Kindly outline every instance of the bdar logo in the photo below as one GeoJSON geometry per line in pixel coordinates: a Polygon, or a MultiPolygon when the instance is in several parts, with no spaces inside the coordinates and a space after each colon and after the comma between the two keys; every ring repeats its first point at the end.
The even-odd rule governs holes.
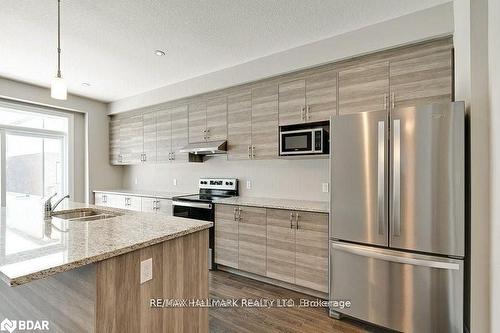
{"type": "Polygon", "coordinates": [[[16,329],[17,325],[16,321],[12,320],[12,321],[7,318],[5,318],[0,324],[0,330],[3,331],[7,331],[11,333],[16,329]]]}

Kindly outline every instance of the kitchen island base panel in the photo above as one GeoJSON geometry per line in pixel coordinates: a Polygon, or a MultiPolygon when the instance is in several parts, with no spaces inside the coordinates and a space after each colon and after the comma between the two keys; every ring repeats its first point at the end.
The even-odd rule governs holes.
{"type": "Polygon", "coordinates": [[[208,262],[206,253],[208,248],[208,230],[206,229],[78,268],[14,287],[0,283],[0,317],[15,320],[48,320],[50,332],[204,332],[208,332],[208,308],[150,308],[150,299],[197,299],[204,300],[208,298],[208,262]],[[140,262],[149,258],[153,260],[153,279],[140,284],[140,262]]]}

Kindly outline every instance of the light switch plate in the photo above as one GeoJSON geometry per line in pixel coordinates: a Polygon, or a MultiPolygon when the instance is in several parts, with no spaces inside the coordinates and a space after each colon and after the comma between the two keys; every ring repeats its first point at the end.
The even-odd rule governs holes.
{"type": "Polygon", "coordinates": [[[252,188],[252,184],[250,180],[247,180],[246,183],[246,187],[247,189],[251,189],[252,188]]]}
{"type": "Polygon", "coordinates": [[[149,258],[149,259],[142,261],[141,260],[140,271],[140,283],[142,284],[152,279],[153,272],[152,271],[152,258],[149,258]]]}
{"type": "Polygon", "coordinates": [[[177,179],[174,178],[173,181],[173,185],[176,186],[177,186],[177,179]]]}
{"type": "Polygon", "coordinates": [[[329,183],[322,183],[322,192],[324,193],[328,193],[329,191],[329,183]]]}

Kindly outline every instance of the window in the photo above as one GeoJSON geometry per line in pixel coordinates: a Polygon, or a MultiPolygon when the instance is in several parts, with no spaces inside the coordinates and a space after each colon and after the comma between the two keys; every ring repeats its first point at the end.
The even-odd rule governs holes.
{"type": "Polygon", "coordinates": [[[13,208],[17,206],[27,208],[30,204],[39,206],[42,199],[55,193],[61,195],[68,192],[68,139],[69,117],[64,114],[57,115],[53,112],[49,114],[42,111],[38,112],[19,110],[0,105],[0,137],[2,141],[1,149],[2,173],[2,205],[13,208]]]}
{"type": "Polygon", "coordinates": [[[4,103],[0,100],[0,190],[1,205],[6,207],[0,217],[0,238],[5,239],[0,245],[0,256],[3,260],[0,265],[8,264],[12,258],[21,254],[29,259],[32,254],[38,254],[41,249],[49,255],[58,255],[65,242],[64,234],[57,236],[47,233],[50,229],[40,222],[40,217],[42,213],[44,197],[57,193],[63,195],[70,192],[69,172],[70,168],[69,148],[71,141],[72,115],[19,104],[4,103]]]}

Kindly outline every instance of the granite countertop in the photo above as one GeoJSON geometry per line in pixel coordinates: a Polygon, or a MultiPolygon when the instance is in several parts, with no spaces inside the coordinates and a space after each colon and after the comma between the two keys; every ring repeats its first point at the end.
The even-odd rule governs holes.
{"type": "Polygon", "coordinates": [[[91,221],[69,221],[54,217],[44,219],[40,200],[35,203],[27,201],[1,208],[0,223],[0,279],[12,286],[20,285],[25,283],[106,259],[211,227],[212,222],[169,216],[163,214],[145,213],[65,201],[56,211],[94,209],[120,215],[107,219],[91,221]]]}
{"type": "Polygon", "coordinates": [[[329,202],[325,201],[311,201],[303,200],[281,199],[273,198],[251,197],[240,196],[236,197],[230,197],[216,200],[215,203],[223,204],[247,206],[271,208],[314,212],[329,213],[329,202]]]}
{"type": "Polygon", "coordinates": [[[169,192],[167,191],[144,190],[121,189],[112,189],[108,190],[94,190],[94,192],[103,193],[108,193],[124,195],[130,195],[146,197],[154,197],[167,199],[171,199],[176,196],[187,195],[190,193],[169,192]]]}

